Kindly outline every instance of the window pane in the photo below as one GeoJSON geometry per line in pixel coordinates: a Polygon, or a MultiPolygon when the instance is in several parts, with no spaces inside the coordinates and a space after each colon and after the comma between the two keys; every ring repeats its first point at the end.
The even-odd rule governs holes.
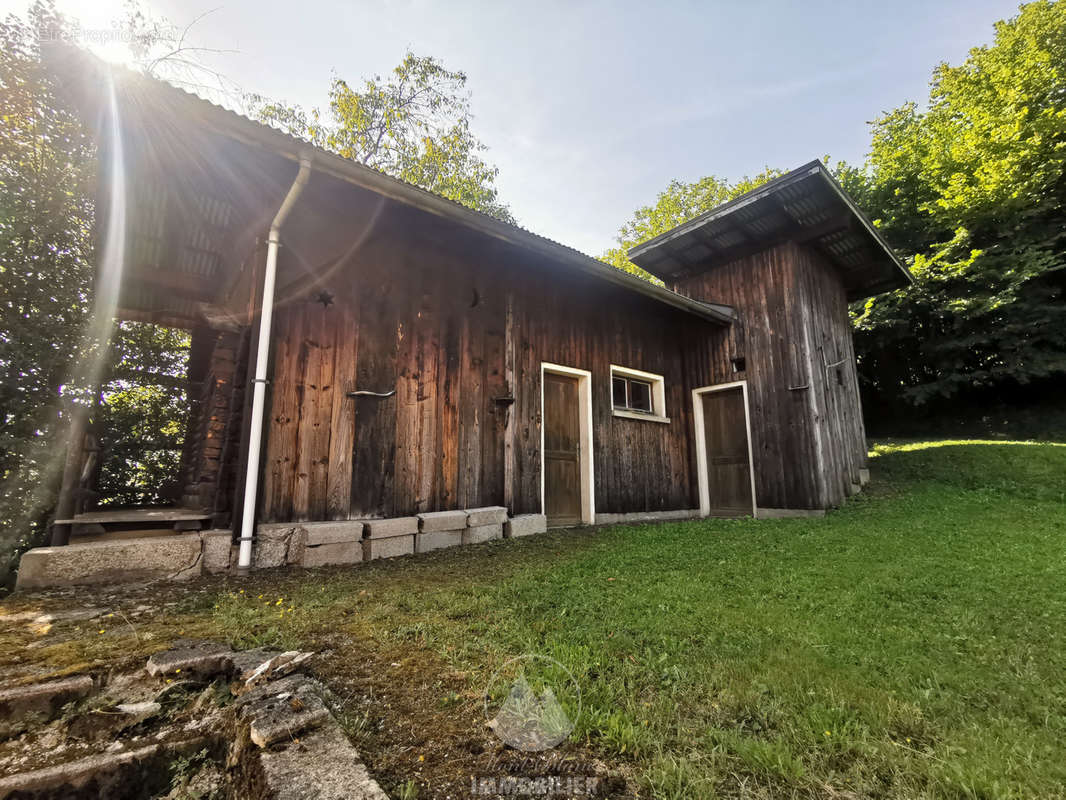
{"type": "Polygon", "coordinates": [[[614,407],[623,409],[627,407],[626,386],[626,379],[615,377],[612,380],[613,402],[614,407]]]}
{"type": "Polygon", "coordinates": [[[651,388],[651,384],[641,381],[629,380],[630,408],[634,410],[652,412],[651,388]]]}

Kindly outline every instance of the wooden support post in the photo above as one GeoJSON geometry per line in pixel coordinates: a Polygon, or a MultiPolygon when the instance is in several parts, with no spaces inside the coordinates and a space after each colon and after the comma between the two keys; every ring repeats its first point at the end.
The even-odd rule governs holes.
{"type": "MultiPolygon", "coordinates": [[[[70,519],[74,516],[78,489],[84,454],[84,448],[89,412],[89,407],[82,404],[72,404],[71,409],[71,420],[66,457],[63,471],[61,488],[56,508],[55,519],[62,520],[70,519]]],[[[72,526],[68,524],[52,525],[51,546],[63,546],[68,545],[72,526]]]]}

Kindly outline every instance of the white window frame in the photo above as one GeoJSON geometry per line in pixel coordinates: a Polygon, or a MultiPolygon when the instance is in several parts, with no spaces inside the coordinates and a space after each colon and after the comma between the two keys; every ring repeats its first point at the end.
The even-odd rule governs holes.
{"type": "Polygon", "coordinates": [[[555,364],[547,362],[541,362],[541,375],[540,476],[540,491],[541,513],[546,514],[545,493],[544,424],[544,373],[550,373],[577,378],[578,386],[579,433],[582,510],[582,524],[595,524],[595,499],[591,376],[590,371],[555,364]]]}
{"type": "Polygon", "coordinates": [[[755,483],[755,470],[751,432],[750,410],[747,380],[742,380],[722,384],[712,385],[697,388],[692,391],[699,499],[700,503],[700,516],[705,517],[710,515],[709,482],[702,394],[731,389],[739,387],[742,391],[748,451],[751,497],[752,517],[758,519],[755,483]]]}
{"type": "Polygon", "coordinates": [[[610,399],[613,416],[617,417],[669,424],[671,420],[666,413],[665,388],[665,381],[663,375],[611,364],[610,369],[610,399]],[[645,412],[615,408],[614,397],[613,381],[615,377],[630,378],[651,384],[651,390],[652,412],[645,412]]]}

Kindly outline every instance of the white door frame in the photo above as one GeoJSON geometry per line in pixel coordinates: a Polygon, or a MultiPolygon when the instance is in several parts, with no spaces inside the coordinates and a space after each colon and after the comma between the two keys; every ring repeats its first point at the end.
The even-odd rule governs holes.
{"type": "Polygon", "coordinates": [[[579,439],[581,488],[582,522],[586,524],[595,524],[595,507],[592,408],[591,373],[592,372],[542,361],[540,396],[541,403],[540,472],[540,488],[541,514],[546,513],[545,496],[544,421],[544,373],[550,373],[576,378],[578,383],[579,439]]]}
{"type": "Polygon", "coordinates": [[[706,445],[703,408],[701,395],[740,387],[743,397],[751,489],[752,516],[757,519],[757,511],[755,491],[755,482],[748,392],[746,380],[701,387],[692,391],[694,415],[700,511],[701,516],[708,516],[710,512],[709,484],[706,445]]]}

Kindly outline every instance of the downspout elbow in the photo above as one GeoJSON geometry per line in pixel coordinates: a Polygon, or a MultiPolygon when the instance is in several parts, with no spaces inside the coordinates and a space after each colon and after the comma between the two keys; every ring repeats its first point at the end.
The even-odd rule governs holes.
{"type": "Polygon", "coordinates": [[[311,162],[310,158],[305,156],[300,159],[299,171],[272,222],[269,234],[269,241],[276,240],[285,221],[310,177],[311,162]]]}

